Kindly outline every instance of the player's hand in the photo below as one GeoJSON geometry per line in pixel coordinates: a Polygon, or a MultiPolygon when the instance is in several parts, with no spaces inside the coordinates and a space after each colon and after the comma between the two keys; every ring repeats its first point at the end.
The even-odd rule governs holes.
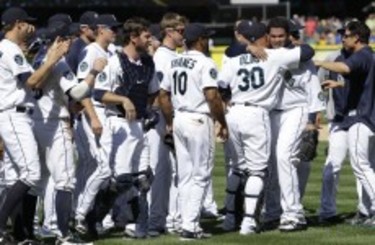
{"type": "Polygon", "coordinates": [[[255,45],[249,44],[248,46],[247,44],[246,50],[254,56],[260,60],[263,61],[267,60],[268,56],[264,48],[256,46],[255,45]]]}
{"type": "Polygon", "coordinates": [[[229,132],[227,126],[224,126],[219,123],[218,122],[217,137],[219,137],[222,141],[226,141],[227,140],[229,136],[229,132]]]}
{"type": "Polygon", "coordinates": [[[57,37],[54,42],[48,50],[47,53],[47,59],[46,63],[54,64],[58,62],[67,52],[69,48],[69,47],[68,43],[61,40],[61,38],[57,37]]]}
{"type": "Polygon", "coordinates": [[[132,121],[136,119],[136,112],[134,104],[127,98],[124,98],[122,105],[122,106],[126,113],[126,118],[128,121],[132,121]]]}
{"type": "Polygon", "coordinates": [[[108,63],[106,58],[99,58],[95,59],[93,66],[93,69],[99,72],[103,71],[103,70],[107,64],[108,63]]]}
{"type": "Polygon", "coordinates": [[[91,128],[94,134],[98,136],[100,136],[102,133],[103,128],[101,123],[99,119],[97,118],[92,118],[91,120],[90,118],[91,124],[91,128]]]}
{"type": "Polygon", "coordinates": [[[344,83],[342,82],[340,82],[332,80],[326,80],[321,84],[322,86],[325,90],[330,89],[344,87],[344,83]]]}

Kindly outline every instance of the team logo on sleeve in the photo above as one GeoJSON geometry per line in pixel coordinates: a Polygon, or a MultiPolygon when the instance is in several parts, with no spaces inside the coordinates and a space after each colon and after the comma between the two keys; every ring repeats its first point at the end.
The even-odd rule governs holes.
{"type": "Polygon", "coordinates": [[[212,79],[217,79],[218,74],[216,69],[212,68],[212,70],[211,68],[209,72],[212,79]]]}
{"type": "Polygon", "coordinates": [[[74,79],[74,73],[70,71],[66,71],[63,76],[68,80],[71,81],[74,79]]]}
{"type": "Polygon", "coordinates": [[[14,59],[15,63],[21,66],[22,64],[23,66],[24,61],[23,57],[21,55],[17,54],[14,56],[14,59]]]}
{"type": "Polygon", "coordinates": [[[319,92],[318,97],[318,98],[320,101],[324,101],[325,99],[324,93],[323,92],[319,92]]]}
{"type": "Polygon", "coordinates": [[[83,72],[87,70],[88,68],[88,63],[86,62],[82,62],[79,66],[80,71],[83,72]]]}
{"type": "Polygon", "coordinates": [[[99,82],[103,82],[107,80],[107,76],[105,72],[103,72],[98,75],[98,80],[99,82]]]}
{"type": "Polygon", "coordinates": [[[159,71],[156,73],[157,79],[160,81],[158,82],[162,82],[164,76],[163,72],[159,71]]]}

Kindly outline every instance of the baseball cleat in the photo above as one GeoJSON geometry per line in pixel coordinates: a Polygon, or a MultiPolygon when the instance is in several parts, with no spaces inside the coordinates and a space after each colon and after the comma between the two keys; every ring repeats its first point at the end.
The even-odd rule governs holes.
{"type": "Polygon", "coordinates": [[[87,226],[84,220],[76,220],[76,223],[75,230],[81,234],[85,234],[89,231],[88,230],[87,226]]]}
{"type": "Polygon", "coordinates": [[[292,232],[305,230],[307,229],[307,225],[308,224],[299,222],[292,220],[285,220],[281,222],[279,226],[279,230],[282,232],[292,232]]]}
{"type": "Polygon", "coordinates": [[[189,241],[203,239],[207,239],[212,237],[212,234],[203,232],[204,231],[195,232],[191,232],[186,230],[182,230],[181,234],[180,235],[180,240],[183,241],[189,241]]]}
{"type": "Polygon", "coordinates": [[[353,218],[346,220],[346,223],[352,225],[361,225],[365,223],[369,218],[369,216],[362,214],[364,213],[358,212],[357,212],[353,218]]]}

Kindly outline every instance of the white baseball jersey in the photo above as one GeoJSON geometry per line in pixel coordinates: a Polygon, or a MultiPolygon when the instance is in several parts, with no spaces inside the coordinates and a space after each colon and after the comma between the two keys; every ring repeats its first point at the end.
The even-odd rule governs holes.
{"type": "Polygon", "coordinates": [[[316,76],[316,71],[314,65],[311,61],[301,63],[297,69],[293,69],[286,71],[284,76],[284,80],[278,102],[275,108],[281,110],[285,110],[297,107],[309,106],[309,112],[314,112],[324,110],[325,106],[324,99],[320,85],[319,81],[316,76]]]}
{"type": "Polygon", "coordinates": [[[19,80],[18,82],[17,76],[23,73],[33,72],[33,68],[31,66],[27,61],[22,51],[18,45],[7,39],[3,39],[0,43],[0,106],[0,110],[4,110],[12,108],[19,105],[25,104],[26,98],[25,84],[21,84],[19,80]]]}
{"type": "MultiPolygon", "coordinates": [[[[94,61],[98,58],[110,58],[112,53],[108,50],[108,51],[104,50],[98,43],[94,42],[90,44],[82,51],[81,55],[81,59],[78,66],[77,76],[78,80],[81,80],[86,78],[93,67],[94,61]]],[[[98,101],[92,100],[95,106],[101,106],[101,105],[98,101]]]]}
{"type": "Polygon", "coordinates": [[[153,57],[154,62],[155,66],[155,70],[157,74],[158,78],[160,82],[162,81],[166,71],[168,71],[164,68],[170,63],[170,61],[178,57],[178,53],[175,51],[169,48],[164,46],[160,46],[156,51],[153,57]]]}
{"type": "Polygon", "coordinates": [[[42,88],[34,91],[35,106],[35,110],[32,116],[34,118],[69,118],[70,116],[68,109],[68,97],[66,94],[69,90],[78,84],[78,80],[66,62],[65,58],[62,58],[55,66],[49,75],[45,84],[42,88]]]}
{"type": "MultiPolygon", "coordinates": [[[[96,89],[104,90],[108,91],[113,92],[121,85],[123,72],[118,55],[115,55],[108,59],[108,64],[103,71],[96,77],[95,88],[96,89]]],[[[148,94],[153,94],[159,91],[159,82],[156,76],[155,72],[152,80],[149,84],[148,90],[148,94]]],[[[118,110],[115,105],[106,105],[106,114],[111,115],[122,114],[118,110]]],[[[143,65],[139,59],[138,61],[133,62],[138,65],[143,65]]]]}
{"type": "Polygon", "coordinates": [[[282,85],[283,76],[286,70],[296,68],[298,67],[300,58],[300,47],[290,49],[283,48],[277,49],[266,49],[269,58],[265,61],[261,61],[257,59],[250,54],[245,54],[231,59],[227,62],[219,76],[219,85],[224,88],[230,87],[232,94],[231,102],[235,104],[241,104],[248,103],[260,106],[271,110],[277,102],[279,91],[282,85]]]}
{"type": "Polygon", "coordinates": [[[172,60],[165,68],[166,74],[160,86],[164,90],[171,92],[172,103],[175,110],[182,111],[186,111],[202,113],[210,113],[210,111],[203,92],[204,88],[211,87],[217,87],[217,69],[213,60],[207,57],[203,53],[192,50],[178,56],[178,58],[172,60]]]}

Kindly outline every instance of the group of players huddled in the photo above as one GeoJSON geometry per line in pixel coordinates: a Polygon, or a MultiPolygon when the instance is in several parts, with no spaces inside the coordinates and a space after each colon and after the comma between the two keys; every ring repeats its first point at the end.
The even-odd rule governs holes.
{"type": "Polygon", "coordinates": [[[12,7],[5,10],[1,17],[3,37],[0,43],[0,135],[4,144],[1,164],[0,229],[0,244],[34,244],[52,241],[58,244],[82,244],[94,241],[113,228],[120,228],[128,238],[156,237],[168,233],[178,234],[182,240],[208,239],[211,235],[203,230],[200,224],[201,217],[222,218],[221,228],[226,231],[240,230],[240,235],[249,235],[276,228],[283,232],[303,230],[308,227],[302,203],[312,158],[301,157],[303,132],[318,130],[322,111],[327,109],[330,130],[329,147],[323,175],[320,222],[337,222],[335,198],[339,172],[348,150],[357,181],[359,198],[358,215],[350,222],[375,227],[375,176],[370,159],[372,140],[375,131],[374,64],[372,51],[368,44],[370,32],[366,25],[357,21],[349,22],[342,31],[343,48],[328,57],[326,61],[312,61],[314,50],[300,40],[301,25],[282,17],[271,18],[267,24],[240,19],[235,25],[235,41],[226,49],[220,72],[209,55],[209,40],[215,33],[199,23],[189,23],[185,17],[175,13],[166,13],[157,25],[137,16],[120,23],[114,15],[86,11],[76,23],[66,14],[57,14],[49,17],[46,27],[35,29],[35,20],[22,9],[12,7]],[[224,144],[226,171],[226,191],[225,206],[220,215],[213,197],[212,174],[216,141],[218,137],[224,144]],[[321,88],[329,90],[328,101],[321,88]],[[7,228],[10,220],[13,229],[7,228]]]}

